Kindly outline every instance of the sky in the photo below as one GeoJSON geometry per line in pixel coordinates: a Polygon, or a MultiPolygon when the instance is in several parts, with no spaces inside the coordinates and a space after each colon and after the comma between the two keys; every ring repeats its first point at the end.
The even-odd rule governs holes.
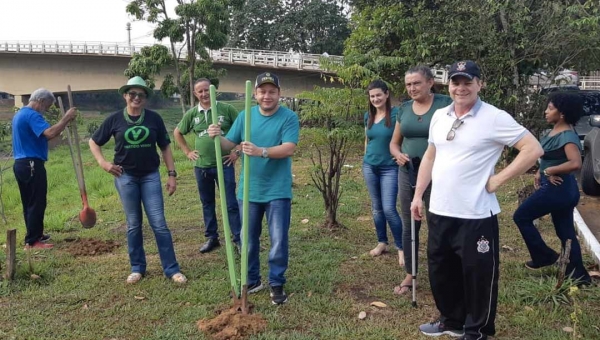
{"type": "MultiPolygon", "coordinates": [[[[152,35],[153,26],[145,22],[136,21],[124,11],[130,0],[0,0],[0,6],[2,14],[0,21],[0,41],[73,41],[104,42],[127,42],[127,33],[126,26],[127,22],[132,22],[132,43],[154,43],[152,35]]],[[[166,0],[173,6],[174,0],[166,0]]]]}

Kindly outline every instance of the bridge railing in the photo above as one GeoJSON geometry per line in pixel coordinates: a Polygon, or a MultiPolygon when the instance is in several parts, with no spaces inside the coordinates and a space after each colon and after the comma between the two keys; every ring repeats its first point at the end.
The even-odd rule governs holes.
{"type": "MultiPolygon", "coordinates": [[[[254,66],[293,69],[311,71],[322,71],[319,60],[322,55],[260,50],[225,48],[218,50],[210,50],[209,54],[214,62],[220,63],[237,64],[254,66]]],[[[144,47],[149,45],[97,42],[50,42],[42,41],[18,42],[6,41],[0,43],[0,53],[17,53],[50,54],[91,55],[99,55],[131,57],[135,52],[139,52],[144,47]]],[[[178,58],[187,58],[187,51],[178,46],[177,50],[181,52],[178,58]]],[[[335,60],[341,60],[341,56],[326,56],[335,60]]]]}
{"type": "MultiPolygon", "coordinates": [[[[325,55],[250,49],[225,48],[218,50],[210,50],[209,54],[213,62],[261,67],[291,69],[303,71],[326,71],[321,68],[320,58],[326,57],[336,61],[341,61],[343,57],[325,55]]],[[[37,41],[22,42],[16,41],[0,41],[0,53],[60,54],[77,55],[96,55],[130,57],[136,52],[140,52],[143,47],[152,45],[98,42],[59,42],[37,41]]],[[[448,81],[448,73],[445,68],[433,69],[436,83],[445,85],[448,81]]],[[[176,50],[181,52],[178,58],[187,58],[187,50],[178,45],[176,50]]]]}
{"type": "Polygon", "coordinates": [[[582,76],[584,77],[580,77],[580,87],[581,89],[590,90],[600,90],[600,76],[582,76]]]}

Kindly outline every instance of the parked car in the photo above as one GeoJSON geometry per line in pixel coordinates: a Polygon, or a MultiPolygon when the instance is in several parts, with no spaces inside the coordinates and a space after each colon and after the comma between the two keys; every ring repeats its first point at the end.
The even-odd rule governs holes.
{"type": "Polygon", "coordinates": [[[580,91],[584,104],[584,114],[574,128],[583,142],[583,162],[581,172],[581,186],[584,193],[593,196],[600,196],[600,91],[580,91]]]}

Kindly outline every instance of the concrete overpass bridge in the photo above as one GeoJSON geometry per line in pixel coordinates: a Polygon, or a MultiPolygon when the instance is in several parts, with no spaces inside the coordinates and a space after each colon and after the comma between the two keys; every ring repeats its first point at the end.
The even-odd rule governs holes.
{"type": "MultiPolygon", "coordinates": [[[[125,83],[127,79],[123,74],[133,54],[146,45],[134,45],[111,43],[70,42],[0,42],[0,91],[14,95],[16,106],[28,100],[27,96],[40,87],[44,87],[56,93],[65,92],[68,83],[74,91],[83,92],[117,89],[125,83]]],[[[315,85],[328,86],[321,76],[324,71],[319,64],[320,55],[257,50],[233,49],[210,50],[210,55],[216,68],[224,68],[228,74],[220,79],[219,91],[244,93],[245,80],[253,80],[258,73],[270,71],[277,73],[281,80],[282,95],[291,97],[305,90],[312,90],[315,85]]],[[[161,86],[163,78],[159,75],[156,80],[157,89],[161,86]]],[[[334,59],[340,59],[340,56],[329,56],[334,59]]],[[[185,54],[179,57],[184,58],[185,54]]]]}
{"type": "MultiPolygon", "coordinates": [[[[69,83],[74,91],[82,92],[119,89],[127,80],[123,74],[133,54],[148,45],[134,45],[114,43],[90,42],[0,42],[0,91],[15,95],[15,105],[19,106],[27,102],[29,94],[39,87],[44,87],[56,93],[63,93],[69,83]]],[[[316,86],[333,86],[325,82],[320,75],[328,72],[322,69],[319,62],[322,55],[259,50],[225,48],[208,51],[215,67],[226,69],[227,74],[220,79],[219,91],[226,92],[243,93],[245,80],[253,80],[258,73],[270,71],[275,73],[280,77],[283,96],[292,97],[306,90],[311,90],[316,86]]],[[[445,70],[436,70],[436,83],[447,84],[447,74],[445,70]]],[[[158,89],[162,83],[162,77],[158,76],[156,83],[158,89]]],[[[335,60],[341,60],[341,56],[326,56],[335,60]]],[[[179,58],[186,58],[185,53],[179,58]]]]}

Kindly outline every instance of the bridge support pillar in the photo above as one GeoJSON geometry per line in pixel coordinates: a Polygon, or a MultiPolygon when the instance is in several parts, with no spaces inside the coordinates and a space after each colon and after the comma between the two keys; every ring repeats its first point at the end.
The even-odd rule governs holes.
{"type": "Polygon", "coordinates": [[[15,96],[14,97],[14,105],[19,108],[23,108],[22,107],[27,105],[29,102],[30,95],[17,95],[15,96]]]}

